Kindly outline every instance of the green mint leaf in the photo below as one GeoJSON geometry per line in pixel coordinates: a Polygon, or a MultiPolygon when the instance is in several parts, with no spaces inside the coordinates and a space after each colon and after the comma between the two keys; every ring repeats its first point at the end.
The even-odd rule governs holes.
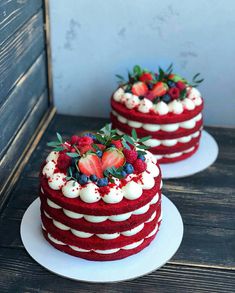
{"type": "Polygon", "coordinates": [[[135,65],[133,69],[134,74],[138,76],[141,75],[142,71],[141,67],[139,65],[135,65]]]}
{"type": "Polygon", "coordinates": [[[134,140],[136,141],[138,137],[137,136],[136,130],[133,128],[131,134],[134,140]]]}
{"type": "Polygon", "coordinates": [[[143,145],[138,145],[138,147],[136,148],[141,149],[148,149],[150,147],[143,145]]]}
{"type": "Polygon", "coordinates": [[[126,135],[123,135],[123,137],[126,141],[132,145],[134,145],[134,141],[133,140],[130,136],[126,135]]]}
{"type": "Polygon", "coordinates": [[[47,146],[51,147],[55,147],[60,146],[60,144],[57,140],[57,142],[53,141],[52,142],[48,142],[47,145],[47,146]]]}
{"type": "Polygon", "coordinates": [[[198,73],[194,75],[192,79],[193,83],[195,81],[200,74],[201,73],[198,73]]]}
{"type": "Polygon", "coordinates": [[[54,151],[60,151],[64,150],[64,147],[63,146],[59,146],[55,148],[54,151]]]}
{"type": "Polygon", "coordinates": [[[122,81],[125,81],[125,78],[122,76],[118,74],[115,75],[115,76],[122,81]]]}
{"type": "Polygon", "coordinates": [[[140,139],[139,138],[139,142],[141,142],[141,143],[146,141],[152,138],[152,136],[148,136],[144,137],[140,139]]]}
{"type": "Polygon", "coordinates": [[[166,71],[168,74],[172,72],[173,67],[173,63],[171,63],[166,70],[166,71]]]}
{"type": "Polygon", "coordinates": [[[104,138],[99,134],[96,134],[96,137],[98,141],[102,144],[105,144],[106,142],[104,138]]]}
{"type": "Polygon", "coordinates": [[[58,140],[62,145],[63,141],[61,135],[58,133],[56,133],[58,140]]]}
{"type": "Polygon", "coordinates": [[[80,156],[79,155],[78,153],[73,153],[67,152],[66,155],[72,158],[76,158],[80,156]]]}
{"type": "Polygon", "coordinates": [[[137,151],[138,155],[146,155],[146,152],[144,151],[139,150],[137,151]]]}
{"type": "Polygon", "coordinates": [[[125,148],[130,150],[130,146],[126,143],[125,139],[122,137],[122,144],[124,147],[125,148]]]}

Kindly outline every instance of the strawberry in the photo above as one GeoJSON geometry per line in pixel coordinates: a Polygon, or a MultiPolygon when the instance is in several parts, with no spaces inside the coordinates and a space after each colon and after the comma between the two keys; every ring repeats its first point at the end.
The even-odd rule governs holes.
{"type": "Polygon", "coordinates": [[[173,81],[176,82],[181,81],[184,79],[182,77],[176,74],[170,74],[169,76],[168,74],[168,79],[173,81]]]}
{"type": "Polygon", "coordinates": [[[109,148],[104,152],[101,161],[102,159],[102,169],[105,170],[110,167],[113,167],[118,168],[124,165],[125,161],[125,158],[122,152],[115,148],[109,148]]]}
{"type": "Polygon", "coordinates": [[[148,90],[148,89],[147,85],[143,82],[135,82],[137,83],[133,83],[135,84],[133,85],[131,90],[134,95],[139,96],[145,96],[147,94],[148,90]]]}
{"type": "Polygon", "coordinates": [[[112,144],[118,149],[122,149],[123,147],[121,140],[111,140],[111,144],[112,144]]]}
{"type": "Polygon", "coordinates": [[[157,82],[153,87],[153,89],[147,94],[147,98],[151,100],[152,100],[156,97],[159,97],[165,95],[168,89],[168,87],[166,83],[161,82],[157,82]]]}
{"type": "Polygon", "coordinates": [[[95,154],[91,153],[84,155],[78,162],[78,166],[80,171],[84,174],[88,176],[92,175],[96,175],[99,178],[103,178],[103,174],[101,162],[100,158],[95,154]]]}
{"type": "Polygon", "coordinates": [[[146,72],[142,74],[141,75],[139,78],[139,80],[145,83],[147,83],[151,81],[152,81],[153,78],[151,73],[147,72],[146,72]]]}
{"type": "Polygon", "coordinates": [[[105,145],[101,144],[96,144],[101,151],[102,151],[107,147],[105,145]]]}

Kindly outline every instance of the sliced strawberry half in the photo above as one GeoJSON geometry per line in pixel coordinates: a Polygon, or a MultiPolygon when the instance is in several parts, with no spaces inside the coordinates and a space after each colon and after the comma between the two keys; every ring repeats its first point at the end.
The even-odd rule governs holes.
{"type": "Polygon", "coordinates": [[[115,148],[109,148],[108,150],[104,152],[101,161],[102,159],[102,169],[105,170],[108,168],[113,167],[118,168],[124,165],[125,161],[125,158],[123,153],[117,149],[115,148]]]}
{"type": "Polygon", "coordinates": [[[80,171],[84,174],[88,176],[92,175],[96,175],[99,178],[103,178],[103,174],[101,161],[99,157],[95,154],[91,153],[88,153],[79,160],[78,165],[80,171]]]}
{"type": "Polygon", "coordinates": [[[157,82],[153,87],[153,89],[147,94],[147,98],[151,100],[155,98],[156,97],[160,97],[167,93],[168,88],[167,84],[163,82],[157,82]]]}
{"type": "Polygon", "coordinates": [[[139,96],[145,96],[147,94],[148,90],[148,89],[147,85],[143,82],[135,82],[137,83],[133,83],[135,84],[133,85],[131,90],[134,95],[139,96]]]}

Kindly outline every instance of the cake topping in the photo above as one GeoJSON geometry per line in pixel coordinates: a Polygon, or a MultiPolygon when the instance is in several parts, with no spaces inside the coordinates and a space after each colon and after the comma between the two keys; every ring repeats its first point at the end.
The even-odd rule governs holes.
{"type": "Polygon", "coordinates": [[[113,95],[113,99],[117,102],[124,104],[129,110],[133,109],[143,113],[151,113],[161,115],[165,115],[171,112],[178,114],[182,113],[178,106],[176,111],[172,111],[170,105],[175,100],[181,104],[186,99],[190,99],[190,102],[183,103],[183,110],[193,110],[194,108],[202,103],[200,92],[195,88],[204,80],[199,77],[199,73],[194,76],[191,83],[177,74],[172,73],[173,67],[172,64],[164,71],[160,66],[157,73],[141,68],[139,65],[134,66],[133,71],[129,72],[127,82],[121,75],[116,75],[119,79],[120,86],[113,95]]]}
{"type": "MultiPolygon", "coordinates": [[[[62,191],[66,197],[75,198],[80,194],[81,198],[85,198],[87,193],[86,189],[97,188],[101,189],[99,195],[95,197],[99,201],[100,195],[109,194],[107,201],[113,202],[118,199],[111,199],[116,195],[120,199],[122,199],[121,191],[117,189],[113,190],[103,188],[116,186],[120,185],[125,186],[128,175],[132,174],[136,176],[146,170],[147,166],[145,159],[147,146],[144,144],[150,137],[138,138],[135,130],[132,131],[132,135],[118,135],[116,130],[111,130],[111,126],[107,125],[96,134],[88,133],[81,136],[72,136],[70,140],[66,142],[62,139],[61,135],[57,133],[57,140],[47,144],[55,149],[50,156],[52,160],[47,162],[44,167],[42,172],[49,180],[49,184],[51,188],[57,190],[62,188],[62,191]],[[83,186],[87,187],[84,191],[83,186]]],[[[94,201],[94,198],[88,200],[94,201]]]]}

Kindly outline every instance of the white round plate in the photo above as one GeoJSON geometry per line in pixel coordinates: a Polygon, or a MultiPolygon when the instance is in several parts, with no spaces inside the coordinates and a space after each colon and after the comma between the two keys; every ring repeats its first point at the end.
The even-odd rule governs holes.
{"type": "Polygon", "coordinates": [[[162,174],[163,179],[178,178],[189,176],[199,172],[207,168],[214,163],[218,155],[219,148],[217,143],[213,137],[207,132],[203,129],[198,151],[190,157],[182,161],[173,163],[164,164],[160,164],[162,174]]]}
{"type": "Polygon", "coordinates": [[[69,255],[59,251],[51,246],[44,238],[41,231],[40,208],[40,202],[38,198],[29,206],[24,215],[21,224],[20,232],[22,241],[27,251],[34,260],[47,269],[55,274],[75,280],[91,282],[117,282],[137,278],[158,269],[166,263],[175,253],[179,247],[183,236],[183,224],[181,216],[174,204],[166,197],[162,195],[162,202],[163,218],[161,226],[156,238],[147,248],[137,254],[121,260],[101,262],[95,261],[90,261],[75,257],[69,255]]]}

